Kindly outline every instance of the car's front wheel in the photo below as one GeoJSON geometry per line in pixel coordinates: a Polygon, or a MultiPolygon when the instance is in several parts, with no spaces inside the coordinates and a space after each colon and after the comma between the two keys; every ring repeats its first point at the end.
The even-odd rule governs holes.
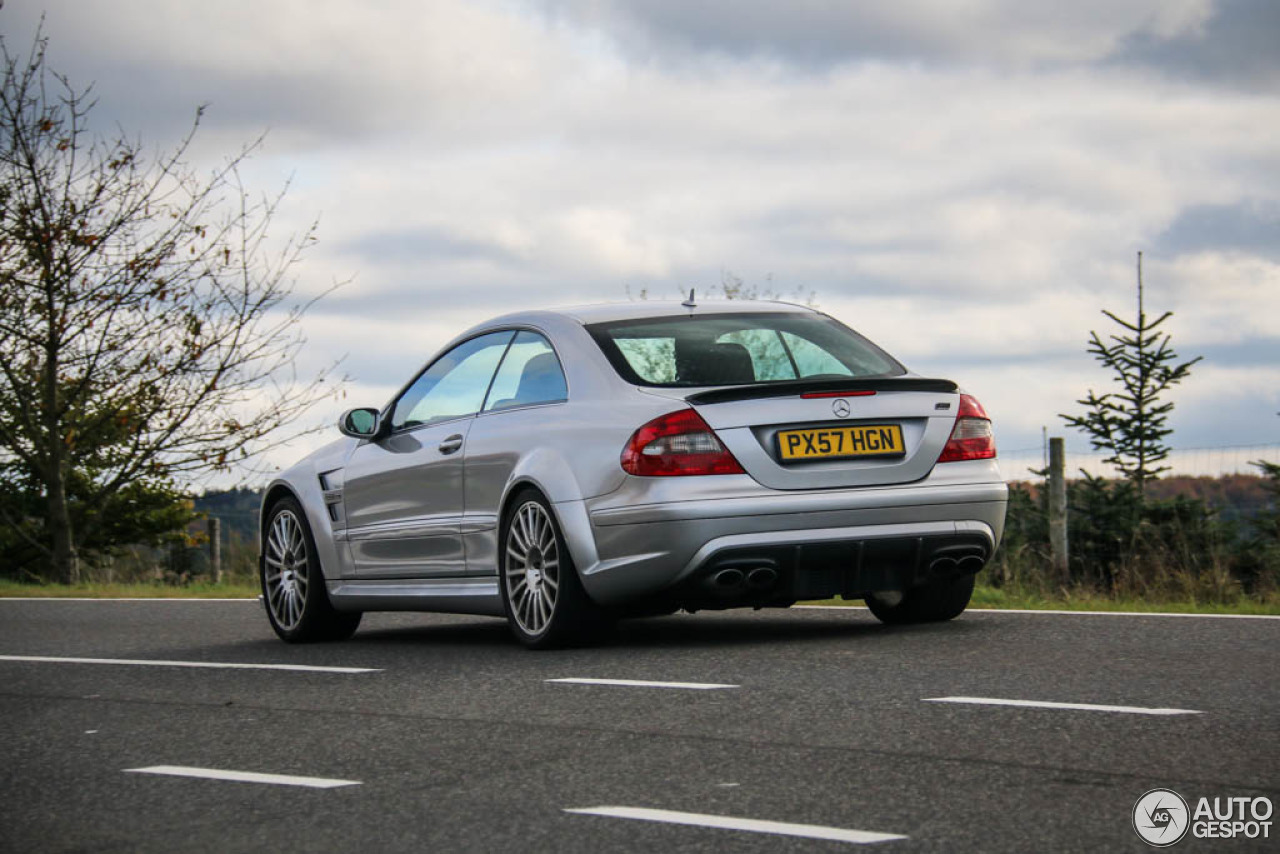
{"type": "Polygon", "coordinates": [[[500,585],[502,602],[512,632],[521,643],[532,649],[552,648],[582,640],[608,623],[602,611],[592,602],[583,588],[549,504],[538,491],[526,489],[515,498],[501,528],[500,585]]]}
{"type": "Polygon", "coordinates": [[[975,577],[971,573],[953,578],[937,579],[918,586],[906,592],[890,592],[871,594],[866,597],[866,602],[873,615],[883,622],[889,624],[902,624],[951,620],[961,614],[968,607],[974,588],[975,577]]]}
{"type": "Polygon", "coordinates": [[[260,580],[268,617],[273,630],[283,640],[294,643],[347,639],[356,631],[363,615],[359,612],[340,612],[333,607],[328,597],[313,537],[301,507],[294,498],[283,498],[271,507],[264,533],[260,580]]]}

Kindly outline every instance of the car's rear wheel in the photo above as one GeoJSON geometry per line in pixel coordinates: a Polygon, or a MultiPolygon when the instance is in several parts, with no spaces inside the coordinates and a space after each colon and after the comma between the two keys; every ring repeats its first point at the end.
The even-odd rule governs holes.
{"type": "Polygon", "coordinates": [[[294,498],[284,498],[272,505],[265,530],[260,576],[261,586],[270,624],[278,636],[287,642],[296,643],[346,639],[356,631],[363,615],[359,612],[343,612],[335,610],[328,597],[313,538],[302,509],[294,498]]]}
{"type": "Polygon", "coordinates": [[[975,576],[969,573],[958,577],[939,579],[925,583],[905,592],[890,592],[870,594],[866,597],[866,602],[873,615],[883,622],[889,624],[902,624],[951,620],[959,615],[967,608],[973,593],[975,576]]]}
{"type": "Polygon", "coordinates": [[[500,586],[502,601],[511,631],[520,642],[532,649],[550,648],[585,640],[609,623],[605,615],[590,599],[583,588],[549,504],[541,494],[531,488],[516,496],[501,528],[500,586]]]}

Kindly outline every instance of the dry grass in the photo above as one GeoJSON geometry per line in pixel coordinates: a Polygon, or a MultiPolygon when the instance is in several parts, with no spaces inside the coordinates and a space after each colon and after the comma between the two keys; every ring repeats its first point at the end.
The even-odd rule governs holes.
{"type": "Polygon", "coordinates": [[[87,583],[72,585],[23,583],[0,579],[0,598],[89,598],[112,599],[137,598],[192,599],[233,598],[254,599],[261,593],[257,585],[243,582],[233,582],[217,585],[206,583],[198,583],[182,586],[154,583],[87,583]]]}

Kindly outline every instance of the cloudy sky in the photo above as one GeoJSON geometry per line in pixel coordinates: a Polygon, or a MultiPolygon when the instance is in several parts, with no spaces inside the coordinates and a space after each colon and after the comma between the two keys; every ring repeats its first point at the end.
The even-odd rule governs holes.
{"type": "Polygon", "coordinates": [[[979,396],[993,416],[1002,450],[1038,449],[1043,425],[1084,449],[1056,415],[1109,380],[1084,351],[1090,329],[1109,330],[1100,309],[1133,314],[1136,252],[1143,250],[1148,312],[1176,311],[1168,326],[1180,355],[1205,357],[1176,395],[1174,446],[1280,444],[1280,5],[1272,0],[1081,0],[1069,4],[1000,0],[923,0],[887,3],[726,0],[412,0],[221,0],[215,4],[157,0],[9,0],[0,11],[0,28],[12,48],[27,45],[43,11],[52,65],[81,83],[95,82],[99,127],[121,126],[157,147],[176,144],[199,103],[209,105],[195,156],[212,162],[267,130],[248,177],[263,192],[294,179],[280,234],[320,216],[320,242],[299,273],[303,292],[351,281],[308,316],[307,364],[347,353],[348,404],[379,404],[443,342],[466,326],[511,308],[619,300],[641,290],[664,297],[717,284],[726,272],[780,292],[811,291],[820,307],[875,339],[917,372],[951,377],[979,396]]]}

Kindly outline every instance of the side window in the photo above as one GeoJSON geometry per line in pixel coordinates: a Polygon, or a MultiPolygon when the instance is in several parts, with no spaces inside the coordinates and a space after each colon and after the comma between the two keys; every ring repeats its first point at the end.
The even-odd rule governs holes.
{"type": "Polygon", "coordinates": [[[462,343],[432,363],[395,403],[391,421],[393,430],[474,414],[479,411],[496,368],[513,336],[510,330],[479,336],[462,343]]]}
{"type": "Polygon", "coordinates": [[[807,339],[788,332],[782,332],[781,334],[794,359],[801,377],[824,375],[851,376],[852,371],[824,349],[807,339]]]}
{"type": "Polygon", "coordinates": [[[488,396],[484,411],[491,411],[532,404],[562,401],[567,398],[567,384],[559,361],[553,349],[543,336],[529,331],[522,331],[517,334],[499,368],[488,396]]]}

